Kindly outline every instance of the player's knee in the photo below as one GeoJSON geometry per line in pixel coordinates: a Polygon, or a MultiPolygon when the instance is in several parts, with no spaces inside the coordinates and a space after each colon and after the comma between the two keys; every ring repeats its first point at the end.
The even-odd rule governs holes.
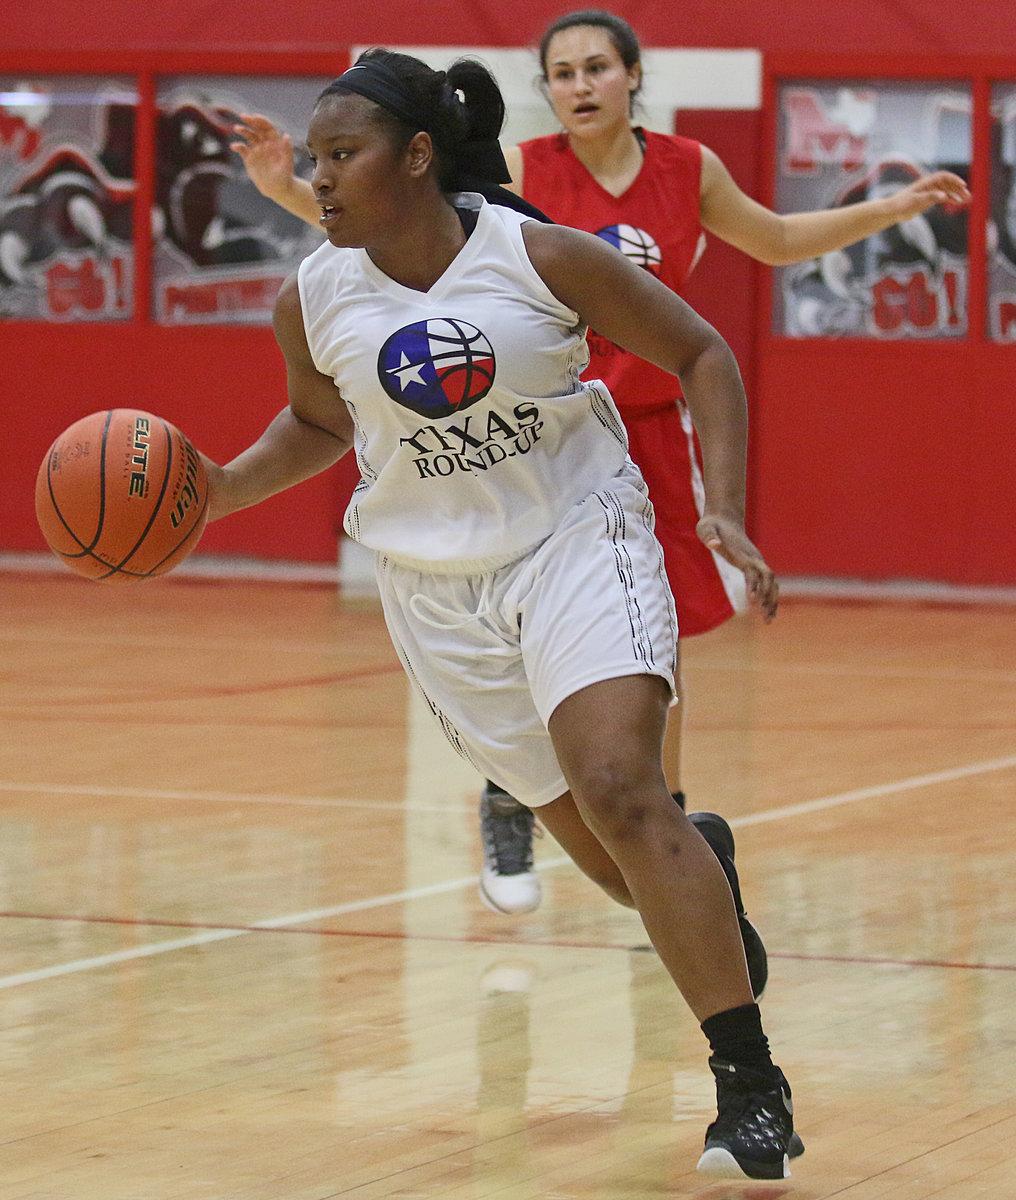
{"type": "Polygon", "coordinates": [[[585,765],[579,774],[580,778],[573,781],[573,793],[596,832],[610,842],[642,838],[656,804],[655,791],[661,786],[654,773],[643,768],[641,764],[613,756],[607,756],[585,765]]]}

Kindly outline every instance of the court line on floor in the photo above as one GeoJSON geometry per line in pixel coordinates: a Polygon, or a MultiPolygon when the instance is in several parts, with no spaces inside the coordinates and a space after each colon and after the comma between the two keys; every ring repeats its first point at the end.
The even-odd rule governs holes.
{"type": "MultiPolygon", "coordinates": [[[[0,780],[0,792],[20,792],[37,795],[76,795],[102,797],[110,799],[167,800],[190,802],[273,804],[292,807],[355,808],[443,813],[472,811],[473,803],[457,805],[422,805],[338,797],[281,795],[133,788],[119,788],[97,785],[22,783],[0,780]]],[[[879,784],[728,819],[733,828],[750,826],[825,810],[848,804],[1003,770],[1016,769],[1016,754],[911,777],[892,783],[879,784]]],[[[559,863],[569,862],[566,856],[559,863]]]]}
{"type": "MultiPolygon", "coordinates": [[[[540,937],[522,942],[510,936],[502,937],[473,934],[444,934],[383,930],[318,928],[296,924],[265,923],[249,925],[142,918],[127,918],[96,916],[69,916],[58,913],[0,912],[0,920],[9,919],[119,926],[183,929],[206,932],[216,935],[205,940],[216,941],[243,934],[269,932],[301,936],[349,939],[437,942],[473,946],[497,946],[517,950],[523,945],[527,951],[562,949],[604,951],[653,951],[648,943],[635,944],[540,937]]],[[[908,959],[866,955],[776,952],[769,955],[771,959],[812,963],[816,962],[897,967],[913,967],[992,972],[1016,972],[1016,963],[992,963],[923,958],[908,959]]],[[[437,890],[446,891],[464,882],[460,880],[434,886],[437,890]]],[[[306,915],[316,919],[336,910],[316,910],[306,915]]],[[[104,965],[111,956],[97,956],[94,961],[104,965]]],[[[55,968],[59,974],[69,973],[62,968],[55,968]]],[[[358,909],[356,902],[351,902],[349,908],[358,909]]],[[[376,901],[383,904],[388,898],[381,897],[376,901]]],[[[170,943],[155,943],[160,948],[170,943]]]]}
{"type": "Polygon", "coordinates": [[[142,704],[156,705],[187,704],[210,699],[241,698],[277,692],[325,688],[338,684],[372,680],[378,677],[405,673],[399,662],[368,665],[312,676],[280,679],[232,685],[210,685],[176,688],[168,691],[139,685],[106,695],[84,691],[64,696],[55,696],[3,705],[0,710],[8,714],[17,714],[28,720],[35,718],[37,713],[47,714],[56,711],[64,720],[66,709],[134,706],[142,704]]]}
{"type": "Polygon", "coordinates": [[[264,931],[269,931],[353,912],[359,912],[445,893],[476,885],[476,875],[466,877],[296,914],[267,919],[249,926],[206,930],[189,936],[96,956],[26,972],[0,977],[0,989],[134,960],[181,949],[186,949],[264,931]]]}
{"type": "Polygon", "coordinates": [[[0,780],[0,792],[20,792],[33,795],[93,796],[111,800],[128,799],[148,801],[177,801],[189,803],[213,803],[274,805],[278,806],[347,809],[351,808],[384,811],[428,812],[445,814],[457,811],[471,811],[476,807],[474,802],[458,806],[407,804],[403,801],[383,801],[347,798],[332,796],[308,796],[134,788],[117,788],[100,785],[29,784],[0,780]]]}
{"type": "MultiPolygon", "coordinates": [[[[193,935],[6,976],[0,977],[0,990],[11,987],[243,936],[262,931],[268,931],[441,894],[476,885],[475,874],[462,878],[305,912],[267,919],[244,928],[206,930],[193,935]]],[[[739,828],[821,811],[1001,770],[1016,769],[1016,755],[912,777],[894,782],[835,794],[800,803],[729,819],[731,826],[739,828]]],[[[570,863],[570,859],[563,855],[539,862],[542,870],[570,863]]]]}
{"type": "Polygon", "coordinates": [[[1016,754],[906,778],[895,782],[860,788],[757,813],[729,818],[731,827],[746,827],[827,810],[844,805],[879,798],[999,771],[1016,769],[1016,754]]]}

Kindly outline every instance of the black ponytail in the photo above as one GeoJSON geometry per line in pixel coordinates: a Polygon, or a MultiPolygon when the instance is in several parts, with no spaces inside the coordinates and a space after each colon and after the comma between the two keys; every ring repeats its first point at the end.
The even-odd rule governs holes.
{"type": "Polygon", "coordinates": [[[468,122],[467,138],[471,140],[496,140],[500,135],[506,116],[505,104],[499,87],[491,72],[478,60],[462,58],[453,63],[445,75],[446,81],[452,92],[460,94],[462,98],[461,106],[467,116],[468,122]]]}

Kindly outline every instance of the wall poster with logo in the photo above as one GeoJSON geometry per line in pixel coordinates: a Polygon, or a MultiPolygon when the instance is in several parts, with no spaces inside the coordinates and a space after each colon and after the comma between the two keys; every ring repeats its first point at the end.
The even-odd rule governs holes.
{"type": "Polygon", "coordinates": [[[133,80],[83,76],[26,79],[0,76],[0,319],[64,321],[127,320],[133,315],[134,130],[137,96],[133,80]]]}
{"type": "MultiPolygon", "coordinates": [[[[778,91],[778,152],[775,204],[780,213],[831,208],[893,193],[927,171],[946,168],[968,180],[972,148],[970,87],[960,82],[783,81],[778,91]]],[[[968,250],[966,212],[937,207],[854,245],[775,272],[773,330],[778,335],[803,338],[848,336],[878,339],[961,338],[967,333],[968,250]]]]}
{"type": "Polygon", "coordinates": [[[990,153],[990,206],[987,245],[988,256],[987,271],[988,290],[987,319],[989,338],[999,342],[1016,342],[1016,83],[995,83],[992,91],[990,153]]]}
{"type": "Polygon", "coordinates": [[[309,161],[301,149],[314,101],[330,79],[262,77],[208,76],[162,78],[158,84],[153,269],[153,316],[162,324],[269,323],[278,289],[300,260],[322,243],[322,235],[261,195],[247,177],[241,159],[229,146],[238,139],[232,130],[241,113],[261,113],[290,135],[296,152],[296,172],[309,177],[309,161]]]}

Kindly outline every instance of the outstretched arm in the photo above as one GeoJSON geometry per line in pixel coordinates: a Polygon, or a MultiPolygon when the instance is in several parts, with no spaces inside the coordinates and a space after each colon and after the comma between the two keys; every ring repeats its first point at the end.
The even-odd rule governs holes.
{"type": "Polygon", "coordinates": [[[276,337],[286,360],[289,406],[279,413],[256,442],[223,467],[205,459],[210,489],[210,521],[256,504],[324,470],[338,460],[352,446],[353,422],[332,379],[316,370],[307,345],[295,276],[291,276],[282,287],[276,304],[274,322],[276,337]]]}
{"type": "Polygon", "coordinates": [[[320,213],[310,182],[294,175],[294,156],[290,136],[279,130],[268,118],[255,114],[241,114],[243,123],[233,126],[234,131],[240,140],[231,143],[231,149],[240,155],[249,177],[260,193],[319,230],[320,213]]]}
{"type": "Polygon", "coordinates": [[[522,228],[532,264],[555,296],[601,335],[678,376],[702,446],[706,505],[696,531],[703,542],[745,573],[748,592],[769,619],[775,615],[779,589],[773,573],[744,531],[747,430],[747,407],[741,378],[734,356],[720,335],[665,285],[596,236],[560,226],[529,222],[522,228]]]}
{"type": "Polygon", "coordinates": [[[700,195],[700,220],[705,229],[767,265],[785,265],[837,250],[922,213],[940,203],[963,208],[971,202],[969,188],[959,176],[944,170],[921,177],[892,195],[832,209],[778,215],[750,198],[739,188],[720,159],[704,146],[700,195]]]}

